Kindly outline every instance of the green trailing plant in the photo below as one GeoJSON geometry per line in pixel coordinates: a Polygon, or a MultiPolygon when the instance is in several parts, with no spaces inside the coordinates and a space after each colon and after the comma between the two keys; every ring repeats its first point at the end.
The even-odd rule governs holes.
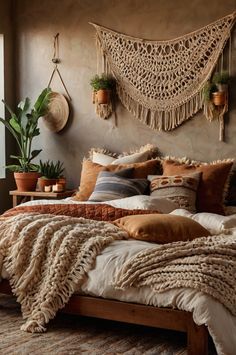
{"type": "Polygon", "coordinates": [[[223,71],[221,72],[217,72],[213,75],[212,79],[212,83],[216,85],[218,84],[227,85],[229,83],[230,77],[228,72],[227,71],[223,71]]]}
{"type": "Polygon", "coordinates": [[[102,76],[96,75],[90,80],[90,84],[94,91],[96,92],[100,90],[113,90],[115,87],[115,82],[114,78],[105,74],[100,75],[102,76]]]}
{"type": "Polygon", "coordinates": [[[205,102],[209,102],[211,101],[211,97],[212,93],[217,91],[217,89],[216,85],[211,82],[212,81],[207,81],[204,87],[203,88],[203,92],[202,90],[204,100],[205,102]]]}
{"type": "Polygon", "coordinates": [[[19,155],[10,155],[11,158],[17,160],[18,164],[5,166],[10,170],[17,172],[27,172],[38,171],[38,165],[32,163],[32,160],[37,157],[42,150],[32,150],[32,140],[41,133],[38,127],[38,122],[39,118],[47,113],[49,101],[49,97],[51,90],[50,88],[45,88],[41,93],[37,99],[33,106],[32,106],[29,98],[28,97],[23,101],[19,103],[15,113],[4,100],[2,100],[7,110],[10,114],[10,118],[5,118],[7,119],[0,118],[0,122],[2,122],[10,133],[14,138],[17,144],[19,155]]]}
{"type": "Polygon", "coordinates": [[[46,162],[42,162],[40,159],[39,167],[39,171],[42,176],[42,178],[49,179],[57,179],[61,177],[64,170],[63,163],[62,163],[58,160],[55,164],[53,161],[47,160],[46,162]]]}

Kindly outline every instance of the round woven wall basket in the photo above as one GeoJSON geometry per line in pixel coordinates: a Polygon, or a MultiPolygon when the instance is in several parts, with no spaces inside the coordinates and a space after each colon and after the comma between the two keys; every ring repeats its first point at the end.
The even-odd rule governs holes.
{"type": "Polygon", "coordinates": [[[64,95],[60,94],[61,93],[52,92],[50,95],[50,100],[48,109],[48,113],[43,118],[43,120],[46,126],[50,131],[54,132],[58,132],[62,130],[65,126],[68,120],[69,114],[69,106],[67,101],[64,95]]]}

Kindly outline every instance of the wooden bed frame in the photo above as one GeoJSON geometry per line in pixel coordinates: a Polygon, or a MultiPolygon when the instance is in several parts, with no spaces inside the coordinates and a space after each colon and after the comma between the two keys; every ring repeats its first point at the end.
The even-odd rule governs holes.
{"type": "MultiPolygon", "coordinates": [[[[192,313],[183,311],[166,308],[159,308],[157,307],[119,301],[94,297],[77,295],[73,295],[68,303],[63,310],[63,312],[79,315],[93,317],[130,323],[154,327],[174,330],[188,333],[187,334],[187,347],[188,355],[208,355],[208,332],[206,326],[198,326],[193,322],[192,313]]],[[[4,280],[0,283],[0,293],[8,294],[12,294],[10,285],[8,281],[4,280]]]]}

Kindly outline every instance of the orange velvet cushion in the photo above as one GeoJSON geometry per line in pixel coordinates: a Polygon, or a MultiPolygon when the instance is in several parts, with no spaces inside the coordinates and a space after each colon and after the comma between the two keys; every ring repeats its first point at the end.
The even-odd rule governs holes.
{"type": "Polygon", "coordinates": [[[219,214],[224,214],[224,209],[223,205],[224,193],[225,186],[233,163],[231,162],[215,164],[206,164],[192,165],[184,164],[177,162],[168,160],[162,162],[163,168],[163,175],[171,175],[191,173],[196,172],[202,172],[202,177],[200,181],[197,196],[197,200],[196,204],[198,212],[209,212],[219,214]]]}
{"type": "Polygon", "coordinates": [[[199,237],[209,236],[210,232],[208,231],[198,223],[191,219],[186,217],[167,214],[154,215],[150,214],[144,215],[138,215],[123,217],[114,221],[113,223],[127,232],[131,238],[152,242],[163,244],[177,241],[181,241],[192,240],[199,237]]]}
{"type": "Polygon", "coordinates": [[[113,172],[129,168],[133,168],[132,178],[140,179],[147,178],[147,175],[154,175],[160,173],[160,165],[159,161],[155,160],[151,160],[144,162],[131,164],[127,164],[111,165],[103,166],[99,164],[94,163],[88,160],[83,160],[80,184],[79,190],[76,194],[74,198],[81,201],[87,201],[94,189],[99,172],[104,171],[109,171],[113,172]]]}

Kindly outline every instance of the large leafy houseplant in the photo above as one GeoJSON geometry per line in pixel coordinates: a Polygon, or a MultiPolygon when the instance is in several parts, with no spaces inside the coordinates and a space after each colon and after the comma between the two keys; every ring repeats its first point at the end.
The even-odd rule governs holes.
{"type": "MultiPolygon", "coordinates": [[[[15,178],[17,173],[34,173],[38,171],[38,166],[31,161],[38,156],[42,149],[36,150],[32,150],[32,143],[34,138],[40,134],[40,131],[38,127],[38,119],[47,113],[51,90],[50,88],[46,88],[40,94],[33,106],[32,106],[29,97],[19,103],[15,112],[9,107],[7,103],[3,100],[6,108],[10,115],[10,117],[5,119],[0,117],[0,122],[2,122],[16,141],[18,150],[18,155],[10,155],[11,158],[16,160],[19,164],[13,164],[5,167],[15,172],[15,178]]],[[[25,187],[31,191],[32,187],[29,188],[25,187]]],[[[29,174],[25,177],[29,179],[29,174]]],[[[22,188],[18,186],[18,189],[22,190],[22,188]]],[[[21,175],[22,180],[23,175],[21,175]]]]}

